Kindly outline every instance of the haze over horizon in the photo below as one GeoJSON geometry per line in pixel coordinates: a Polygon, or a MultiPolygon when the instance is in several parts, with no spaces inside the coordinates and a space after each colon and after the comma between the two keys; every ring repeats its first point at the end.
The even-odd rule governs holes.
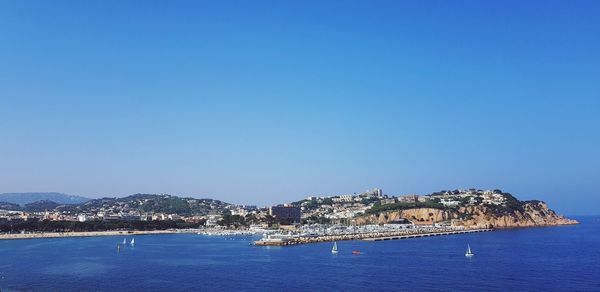
{"type": "Polygon", "coordinates": [[[600,1],[578,1],[575,7],[564,1],[462,2],[383,1],[374,3],[355,1],[333,2],[326,1],[290,2],[111,1],[93,2],[0,1],[0,162],[0,192],[54,191],[91,197],[122,196],[138,193],[164,193],[212,198],[233,203],[263,205],[297,200],[311,194],[329,195],[358,192],[378,187],[391,196],[459,188],[502,189],[523,200],[540,199],[562,214],[599,214],[600,124],[600,20],[597,16],[600,1]]]}

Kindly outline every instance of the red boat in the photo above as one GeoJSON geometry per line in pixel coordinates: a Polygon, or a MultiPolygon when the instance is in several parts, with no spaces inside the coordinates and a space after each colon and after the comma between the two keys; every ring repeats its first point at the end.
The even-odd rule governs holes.
{"type": "Polygon", "coordinates": [[[362,253],[359,251],[352,251],[352,254],[355,255],[359,255],[362,253]]]}

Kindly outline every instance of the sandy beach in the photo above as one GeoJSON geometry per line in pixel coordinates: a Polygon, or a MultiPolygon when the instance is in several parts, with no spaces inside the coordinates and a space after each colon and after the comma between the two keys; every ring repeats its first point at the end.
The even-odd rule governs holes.
{"type": "Polygon", "coordinates": [[[0,240],[25,239],[51,238],[74,237],[108,236],[121,236],[144,235],[162,234],[185,233],[193,233],[197,231],[186,229],[170,229],[168,230],[140,231],[104,231],[82,232],[49,232],[41,233],[7,234],[0,234],[0,240]]]}

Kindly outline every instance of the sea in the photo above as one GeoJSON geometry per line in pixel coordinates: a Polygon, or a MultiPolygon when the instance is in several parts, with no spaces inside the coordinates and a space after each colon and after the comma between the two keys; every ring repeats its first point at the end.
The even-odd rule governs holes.
{"type": "Polygon", "coordinates": [[[257,237],[243,236],[220,237],[191,234],[145,235],[135,236],[135,246],[126,246],[118,252],[116,246],[125,239],[129,242],[132,237],[116,236],[77,238],[0,240],[0,291],[376,291],[380,290],[399,291],[600,291],[600,216],[576,217],[582,224],[570,226],[528,228],[479,233],[374,242],[354,241],[337,242],[339,254],[331,254],[332,242],[285,247],[260,247],[250,245],[257,237]],[[464,256],[468,244],[476,255],[470,259],[464,256]],[[361,251],[358,256],[351,251],[361,251]]]}

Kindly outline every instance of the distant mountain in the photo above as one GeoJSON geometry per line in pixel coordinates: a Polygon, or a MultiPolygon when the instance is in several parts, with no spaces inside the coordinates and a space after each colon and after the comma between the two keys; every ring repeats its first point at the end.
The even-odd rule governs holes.
{"type": "Polygon", "coordinates": [[[63,194],[64,193],[48,192],[37,192],[33,193],[6,193],[0,194],[0,201],[9,203],[18,204],[24,206],[27,204],[36,202],[41,201],[50,201],[54,202],[58,204],[80,204],[89,201],[90,199],[85,197],[63,194]]]}

